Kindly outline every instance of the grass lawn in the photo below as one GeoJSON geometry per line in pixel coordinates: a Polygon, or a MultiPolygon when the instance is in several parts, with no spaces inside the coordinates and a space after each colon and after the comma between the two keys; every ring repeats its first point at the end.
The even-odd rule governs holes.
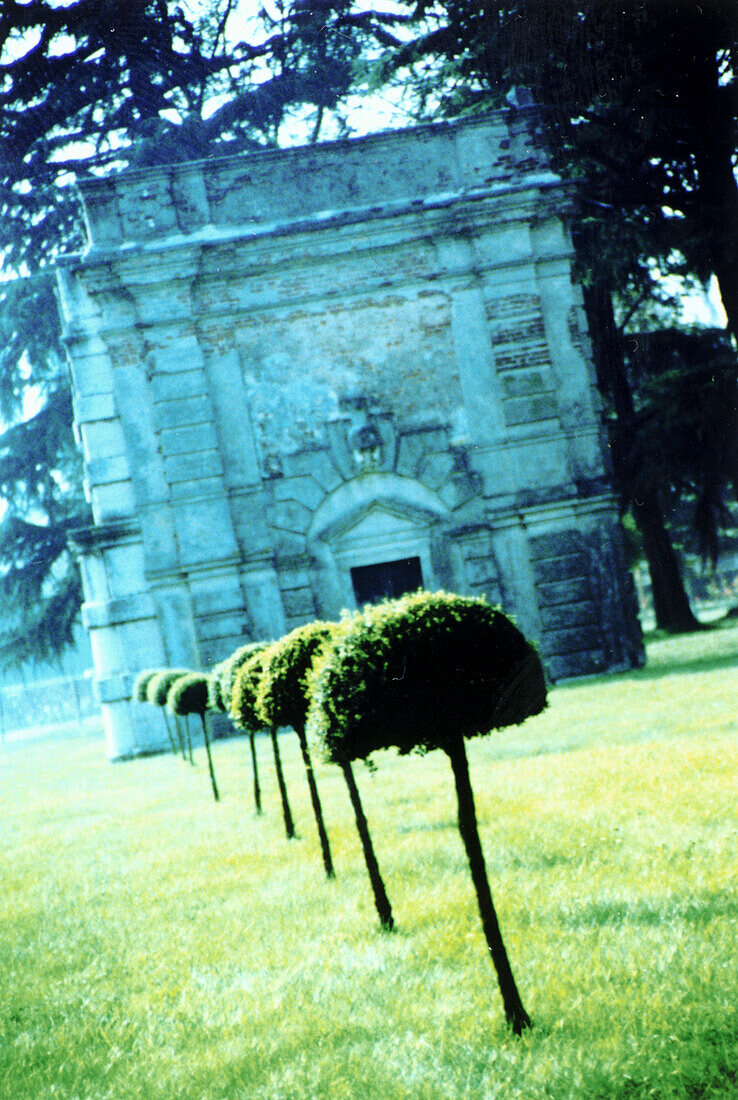
{"type": "Polygon", "coordinates": [[[456,824],[452,773],[443,754],[406,758],[381,753],[375,774],[356,768],[364,804],[399,930],[380,932],[339,769],[319,766],[318,776],[337,872],[335,882],[324,878],[296,736],[286,732],[280,740],[299,838],[285,840],[266,740],[259,741],[266,814],[252,812],[247,741],[216,742],[213,755],[223,802],[211,800],[203,749],[194,769],[169,755],[110,766],[99,735],[18,743],[0,749],[0,819],[4,852],[0,889],[0,1097],[4,1100],[232,1100],[416,1100],[578,1098],[589,1100],[735,1097],[738,1092],[736,922],[736,762],[738,629],[723,627],[700,635],[651,642],[647,669],[555,688],[547,711],[524,726],[469,743],[470,767],[492,890],[514,973],[535,1028],[517,1040],[507,1032],[456,824]]]}

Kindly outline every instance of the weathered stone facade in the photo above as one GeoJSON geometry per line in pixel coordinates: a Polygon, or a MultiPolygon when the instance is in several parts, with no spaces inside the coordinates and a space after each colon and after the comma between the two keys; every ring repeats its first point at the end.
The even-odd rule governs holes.
{"type": "Polygon", "coordinates": [[[146,708],[129,706],[131,679],[140,668],[164,663],[207,667],[250,638],[275,636],[315,616],[334,617],[369,592],[398,590],[420,579],[426,587],[484,594],[514,614],[525,633],[538,641],[552,679],[633,665],[642,658],[640,635],[606,463],[580,293],[571,280],[571,249],[560,218],[564,190],[531,146],[523,116],[500,113],[480,120],[446,123],[337,143],[130,172],[81,184],[90,235],[86,254],[66,260],[58,272],[79,427],[96,527],[80,535],[90,633],[111,756],[155,748],[162,732],[146,708]]]}

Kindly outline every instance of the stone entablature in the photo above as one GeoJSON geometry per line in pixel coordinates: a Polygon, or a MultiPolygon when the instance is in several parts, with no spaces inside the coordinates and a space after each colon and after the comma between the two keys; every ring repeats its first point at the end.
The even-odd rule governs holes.
{"type": "Polygon", "coordinates": [[[60,293],[73,375],[76,417],[96,527],[81,549],[86,591],[85,621],[90,629],[112,756],[144,751],[162,737],[145,709],[128,703],[131,678],[140,668],[162,663],[207,667],[248,638],[273,637],[313,616],[334,617],[355,603],[368,568],[420,576],[424,585],[485,594],[515,614],[524,631],[539,641],[552,677],[629,666],[640,659],[640,639],[607,470],[580,295],[571,280],[571,248],[560,218],[564,192],[528,140],[524,117],[503,114],[349,141],[134,172],[82,184],[91,246],[60,268],[60,293]]]}

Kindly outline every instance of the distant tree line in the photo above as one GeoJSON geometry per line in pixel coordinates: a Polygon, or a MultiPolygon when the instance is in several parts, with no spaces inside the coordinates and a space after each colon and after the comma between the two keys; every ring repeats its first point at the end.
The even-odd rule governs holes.
{"type": "Polygon", "coordinates": [[[731,525],[738,481],[738,251],[736,55],[738,8],[732,0],[562,0],[546,5],[537,0],[396,0],[385,5],[342,0],[277,0],[258,9],[245,0],[215,0],[195,8],[177,0],[5,1],[0,10],[0,254],[0,416],[8,427],[0,439],[0,494],[8,507],[0,523],[0,591],[3,601],[0,664],[50,657],[70,642],[81,599],[79,573],[67,550],[68,532],[91,521],[71,428],[72,411],[50,269],[59,253],[81,247],[84,235],[73,180],[121,168],[248,151],[298,138],[315,141],[351,133],[351,110],[371,96],[410,122],[535,103],[539,138],[570,187],[569,220],[623,509],[631,516],[650,570],[657,625],[671,631],[697,628],[684,588],[674,537],[714,562],[731,525]],[[704,287],[715,278],[727,316],[727,329],[690,326],[680,316],[681,289],[704,287]]]}

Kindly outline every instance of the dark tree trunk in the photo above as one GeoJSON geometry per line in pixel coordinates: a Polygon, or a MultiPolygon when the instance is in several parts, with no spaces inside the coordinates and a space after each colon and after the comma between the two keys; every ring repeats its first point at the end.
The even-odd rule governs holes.
{"type": "Polygon", "coordinates": [[[289,802],[283,773],[276,729],[272,728],[270,732],[273,750],[275,767],[282,806],[286,835],[289,840],[295,837],[295,829],[289,802]]]}
{"type": "Polygon", "coordinates": [[[205,715],[200,715],[202,724],[210,778],[213,797],[216,802],[220,800],[219,793],[215,776],[211,752],[210,742],[205,715]]]}
{"type": "Polygon", "coordinates": [[[653,605],[657,627],[671,633],[689,632],[701,629],[701,625],[693,613],[685,590],[677,556],[666,528],[656,492],[652,491],[643,493],[643,498],[633,501],[633,514],[642,536],[651,579],[653,605]]]}
{"type": "MultiPolygon", "coordinates": [[[[175,754],[178,750],[172,733],[170,724],[166,710],[162,707],[162,711],[167,731],[167,733],[172,753],[175,754]]],[[[179,742],[179,752],[180,750],[184,760],[185,758],[184,745],[182,744],[181,739],[178,738],[179,742]]],[[[175,727],[176,725],[176,719],[175,721],[175,727]]]]}
{"type": "Polygon", "coordinates": [[[255,735],[253,730],[249,730],[249,738],[252,767],[254,801],[257,814],[262,814],[261,796],[257,760],[255,746],[255,735]]]}
{"type": "Polygon", "coordinates": [[[311,801],[318,833],[326,876],[330,879],[335,877],[335,873],[332,860],[328,837],[323,818],[322,809],[308,747],[307,740],[304,728],[296,728],[297,733],[309,788],[311,801]]]}
{"type": "MultiPolygon", "coordinates": [[[[656,624],[658,628],[675,633],[699,629],[701,625],[691,611],[678,560],[665,523],[656,486],[652,486],[631,503],[635,520],[641,533],[652,585],[656,624]]],[[[624,361],[622,339],[615,323],[610,289],[600,283],[594,283],[583,290],[599,386],[610,398],[619,423],[624,430],[635,421],[635,405],[624,361]]]]}
{"type": "Polygon", "coordinates": [[[533,1025],[522,1003],[512,972],[501,934],[489,887],[485,863],[478,831],[474,801],[463,737],[458,739],[447,748],[454,775],[458,805],[458,826],[464,845],[477,898],[481,920],[491,958],[496,971],[507,1023],[515,1034],[519,1034],[533,1025]]]}
{"type": "Polygon", "coordinates": [[[363,851],[366,866],[373,892],[376,909],[383,929],[389,931],[394,929],[394,921],[390,904],[386,892],[372,844],[366,817],[364,813],[359,793],[350,762],[340,764],[344,775],[355,816],[356,824],[363,851]]]}
{"type": "Polygon", "coordinates": [[[188,719],[185,715],[184,720],[185,734],[187,750],[187,757],[190,764],[194,766],[194,760],[190,728],[188,719]]]}

